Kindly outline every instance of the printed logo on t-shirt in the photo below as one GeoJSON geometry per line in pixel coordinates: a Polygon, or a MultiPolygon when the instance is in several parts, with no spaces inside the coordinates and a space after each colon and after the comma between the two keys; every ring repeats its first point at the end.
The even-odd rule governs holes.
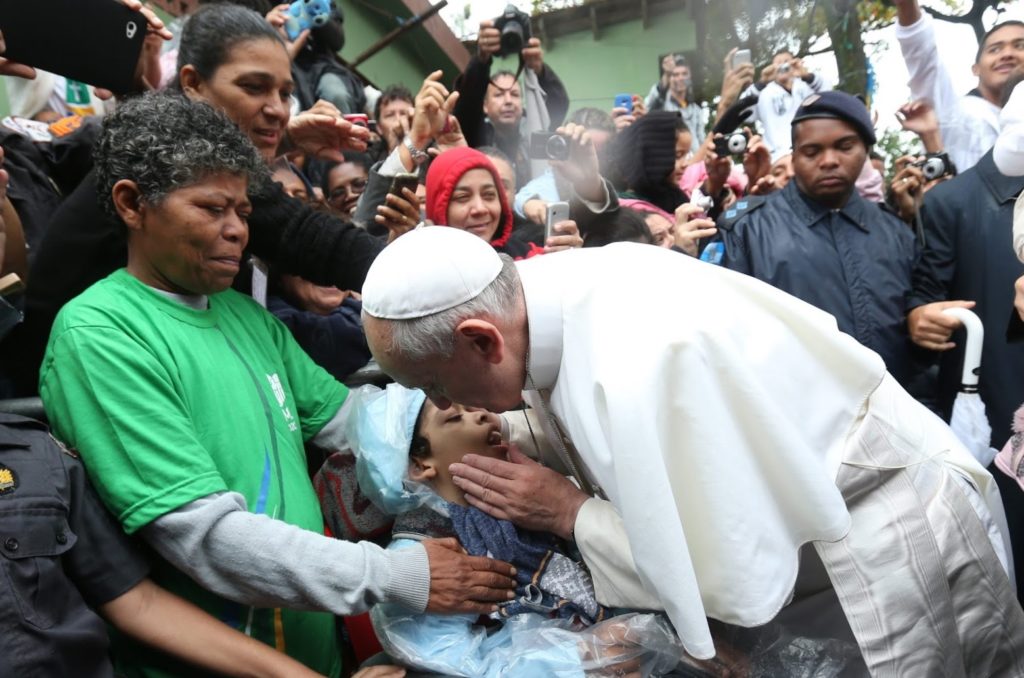
{"type": "Polygon", "coordinates": [[[278,404],[287,423],[290,431],[297,431],[297,423],[289,408],[285,406],[287,395],[277,373],[266,375],[278,404]]]}

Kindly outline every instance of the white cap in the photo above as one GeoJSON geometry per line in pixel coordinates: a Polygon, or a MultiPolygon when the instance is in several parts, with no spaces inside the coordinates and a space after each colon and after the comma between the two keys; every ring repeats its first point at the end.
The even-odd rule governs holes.
{"type": "Polygon", "coordinates": [[[474,298],[496,279],[502,268],[502,260],[490,244],[475,235],[456,228],[443,226],[424,226],[401,236],[380,253],[370,268],[362,288],[362,306],[369,315],[382,319],[413,319],[447,310],[474,298]]]}

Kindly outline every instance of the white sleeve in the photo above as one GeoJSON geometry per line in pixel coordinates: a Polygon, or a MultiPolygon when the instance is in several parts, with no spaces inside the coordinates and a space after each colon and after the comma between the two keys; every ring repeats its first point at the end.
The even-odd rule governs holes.
{"type": "MultiPolygon", "coordinates": [[[[923,11],[921,18],[910,26],[896,25],[895,30],[909,75],[909,83],[912,100],[927,100],[939,115],[940,128],[948,126],[963,115],[960,98],[941,58],[937,46],[932,17],[923,11]]],[[[947,134],[943,131],[944,139],[947,134]]]]}
{"type": "Polygon", "coordinates": [[[1000,113],[1000,132],[995,144],[993,152],[993,160],[1001,173],[1008,176],[1024,176],[1024,83],[1019,83],[1014,89],[1006,105],[1000,113]]]}
{"type": "Polygon", "coordinates": [[[584,503],[579,510],[574,528],[574,535],[577,546],[592,576],[597,600],[605,606],[635,609],[660,610],[664,608],[659,599],[646,590],[639,579],[622,519],[612,503],[592,497],[584,503]]]}

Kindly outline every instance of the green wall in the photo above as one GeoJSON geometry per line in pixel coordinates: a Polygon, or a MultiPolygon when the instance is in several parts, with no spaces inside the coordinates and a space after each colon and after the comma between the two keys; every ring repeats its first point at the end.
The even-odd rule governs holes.
{"type": "MultiPolygon", "coordinates": [[[[381,89],[391,84],[403,84],[416,94],[424,78],[439,67],[445,71],[443,82],[451,83],[457,74],[452,63],[420,24],[359,66],[358,70],[381,89]]],[[[394,22],[361,4],[356,4],[347,0],[335,0],[345,12],[346,44],[340,55],[350,62],[398,25],[394,22]]],[[[402,17],[408,17],[409,13],[402,3],[394,0],[383,0],[376,3],[379,8],[402,17]]]]}
{"type": "Polygon", "coordinates": [[[551,65],[566,86],[572,102],[571,111],[583,105],[610,109],[615,94],[628,92],[645,96],[658,76],[658,55],[675,50],[686,51],[696,49],[695,27],[687,12],[679,11],[652,18],[649,26],[645,31],[639,19],[601,28],[596,42],[590,30],[554,38],[550,44],[545,45],[545,61],[551,65]]]}

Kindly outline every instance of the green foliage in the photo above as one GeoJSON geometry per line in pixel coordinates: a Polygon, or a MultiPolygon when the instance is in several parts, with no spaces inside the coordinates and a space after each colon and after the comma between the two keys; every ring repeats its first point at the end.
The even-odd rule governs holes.
{"type": "Polygon", "coordinates": [[[912,133],[901,130],[888,129],[881,135],[874,149],[886,158],[886,184],[891,183],[895,170],[895,160],[905,155],[916,155],[924,153],[924,149],[917,136],[912,133]]]}

